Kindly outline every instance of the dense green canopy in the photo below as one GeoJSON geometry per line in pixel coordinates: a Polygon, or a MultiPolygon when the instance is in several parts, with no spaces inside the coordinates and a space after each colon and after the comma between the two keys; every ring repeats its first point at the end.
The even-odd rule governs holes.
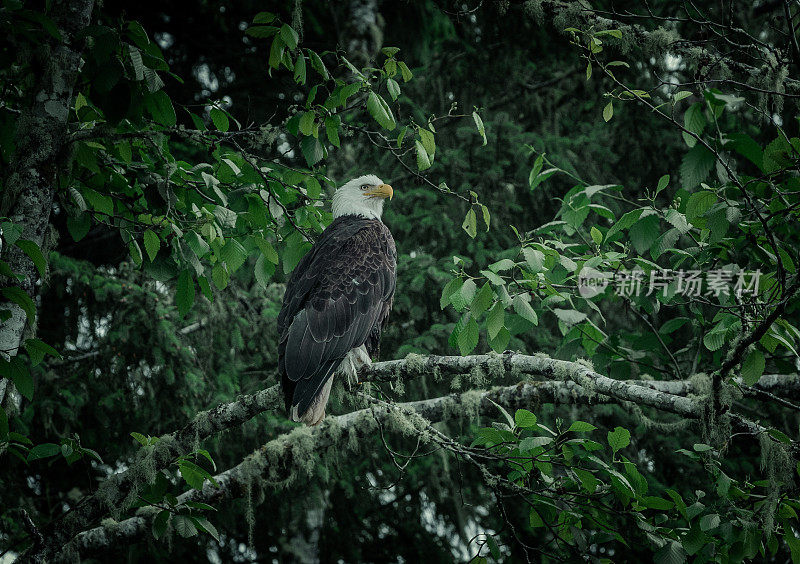
{"type": "Polygon", "coordinates": [[[798,6],[791,2],[576,2],[559,0],[379,2],[375,0],[193,3],[1,0],[0,10],[0,231],[0,321],[0,559],[40,559],[276,562],[489,561],[800,561],[798,320],[800,183],[798,6]],[[326,421],[314,430],[288,422],[278,397],[276,322],[287,277],[331,219],[330,195],[352,177],[374,173],[395,188],[383,217],[398,246],[398,278],[393,310],[382,339],[380,360],[354,389],[336,383],[326,421]]]}

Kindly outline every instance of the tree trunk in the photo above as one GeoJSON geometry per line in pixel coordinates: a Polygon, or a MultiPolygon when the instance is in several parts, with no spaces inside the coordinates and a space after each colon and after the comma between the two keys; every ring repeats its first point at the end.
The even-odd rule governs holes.
{"type": "MultiPolygon", "coordinates": [[[[16,149],[11,159],[4,191],[1,213],[23,228],[20,239],[32,241],[42,248],[49,225],[50,214],[57,184],[58,163],[65,143],[74,85],[81,65],[81,46],[75,43],[75,35],[89,24],[94,0],[61,0],[55,3],[52,16],[62,36],[62,41],[52,41],[44,46],[39,56],[42,69],[32,104],[20,116],[17,125],[16,149]]],[[[1,286],[18,285],[35,300],[39,275],[33,263],[21,249],[15,246],[6,246],[2,251],[2,258],[14,272],[24,277],[17,284],[6,280],[1,286]]],[[[6,359],[16,355],[26,326],[26,314],[17,304],[4,304],[11,312],[11,317],[0,326],[0,350],[6,359]]],[[[8,411],[16,411],[19,407],[20,397],[10,382],[1,382],[0,387],[0,404],[8,411]]]]}

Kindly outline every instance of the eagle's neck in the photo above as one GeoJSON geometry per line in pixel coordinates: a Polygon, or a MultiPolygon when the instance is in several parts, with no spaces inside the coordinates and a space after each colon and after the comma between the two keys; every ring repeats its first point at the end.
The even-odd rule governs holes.
{"type": "Polygon", "coordinates": [[[374,219],[380,221],[383,209],[384,200],[379,198],[373,198],[367,199],[361,194],[342,193],[338,190],[333,197],[332,208],[333,218],[335,219],[342,216],[349,215],[359,216],[368,219],[374,219]]]}

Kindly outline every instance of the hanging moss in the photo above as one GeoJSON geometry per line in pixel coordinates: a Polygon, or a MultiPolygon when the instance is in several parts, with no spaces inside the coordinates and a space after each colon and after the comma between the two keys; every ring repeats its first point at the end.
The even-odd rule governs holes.
{"type": "Polygon", "coordinates": [[[639,405],[632,402],[624,402],[624,404],[634,416],[638,424],[643,424],[646,429],[658,431],[664,433],[673,433],[687,428],[692,422],[690,419],[684,418],[673,421],[657,421],[647,416],[639,405]]]}
{"type": "Polygon", "coordinates": [[[766,433],[762,433],[758,436],[761,449],[760,469],[767,474],[768,490],[765,502],[760,512],[763,529],[766,535],[773,531],[775,517],[782,490],[793,482],[793,458],[784,445],[774,440],[766,433]]]}
{"type": "Polygon", "coordinates": [[[425,367],[426,362],[426,358],[422,355],[415,353],[410,353],[404,358],[405,364],[405,369],[408,374],[419,374],[423,372],[425,367]]]}
{"type": "Polygon", "coordinates": [[[487,384],[488,380],[487,375],[483,368],[480,365],[476,364],[470,371],[468,375],[468,380],[473,387],[483,387],[487,384]]]}
{"type": "Polygon", "coordinates": [[[462,416],[466,418],[469,423],[480,424],[480,407],[484,397],[484,392],[479,390],[471,390],[461,394],[461,407],[460,412],[462,416]]]}
{"type": "Polygon", "coordinates": [[[706,373],[697,373],[690,376],[689,380],[691,387],[690,397],[695,396],[706,396],[710,395],[712,388],[712,380],[706,373]]]}
{"type": "Polygon", "coordinates": [[[526,16],[530,18],[536,23],[540,25],[544,23],[545,15],[543,4],[543,0],[527,0],[523,5],[523,11],[526,16]]]}
{"type": "Polygon", "coordinates": [[[489,360],[487,362],[486,372],[487,371],[489,380],[494,383],[503,379],[506,375],[504,356],[493,351],[488,353],[489,360]]]}
{"type": "Polygon", "coordinates": [[[645,34],[639,40],[640,44],[645,55],[654,57],[658,60],[663,60],[669,49],[672,44],[680,38],[675,30],[670,30],[663,27],[660,27],[645,34]]]}

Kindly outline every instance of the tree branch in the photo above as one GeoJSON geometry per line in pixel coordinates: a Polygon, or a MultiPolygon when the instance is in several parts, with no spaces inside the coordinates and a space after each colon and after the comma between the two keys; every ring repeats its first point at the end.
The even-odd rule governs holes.
{"type": "MultiPolygon", "coordinates": [[[[692,419],[698,419],[702,412],[696,400],[684,396],[699,392],[690,381],[617,381],[598,375],[580,363],[513,354],[461,357],[421,357],[377,363],[361,372],[376,380],[392,380],[398,376],[409,377],[438,369],[440,373],[459,374],[478,368],[500,367],[513,373],[564,376],[568,379],[528,382],[482,391],[472,391],[424,400],[395,404],[380,402],[374,406],[342,415],[326,417],[322,425],[312,428],[301,426],[259,448],[238,465],[215,476],[219,489],[208,483],[200,490],[191,490],[178,497],[179,502],[197,501],[212,504],[251,495],[256,482],[266,481],[278,487],[285,486],[300,473],[311,479],[316,465],[308,463],[308,451],[319,457],[329,450],[340,450],[347,447],[354,432],[357,437],[368,436],[384,426],[399,428],[406,433],[413,432],[424,442],[432,440],[428,435],[430,422],[440,421],[450,414],[472,417],[483,415],[497,415],[497,404],[512,410],[546,403],[590,405],[633,401],[692,419]],[[398,411],[415,415],[400,425],[392,419],[398,411]],[[578,380],[588,385],[588,390],[578,380]]],[[[101,552],[120,542],[132,542],[146,534],[157,509],[141,508],[137,515],[117,523],[106,524],[81,533],[73,540],[67,553],[77,552],[84,556],[101,552]]],[[[733,424],[751,434],[760,434],[767,429],[736,415],[733,424]]],[[[798,388],[798,378],[767,376],[772,385],[782,380],[798,388]]]]}
{"type": "MultiPolygon", "coordinates": [[[[467,356],[428,356],[410,355],[404,359],[377,363],[361,370],[360,380],[389,382],[413,378],[426,373],[463,374],[479,369],[496,378],[509,375],[521,379],[530,376],[553,378],[543,382],[529,382],[482,392],[478,391],[400,404],[415,411],[427,420],[440,420],[445,410],[460,409],[466,404],[479,406],[480,412],[492,412],[493,404],[488,399],[512,408],[544,402],[591,404],[628,401],[692,419],[698,418],[701,412],[696,401],[686,396],[695,391],[691,380],[661,381],[619,381],[598,374],[582,363],[551,359],[543,355],[531,356],[513,353],[467,356]]],[[[20,562],[32,561],[40,557],[53,558],[70,539],[108,514],[111,508],[130,505],[126,500],[137,489],[146,468],[151,472],[169,467],[176,457],[189,453],[203,440],[220,431],[236,427],[260,413],[276,409],[281,404],[281,392],[277,385],[198,414],[182,429],[164,436],[144,455],[140,454],[126,471],[109,477],[94,495],[90,496],[61,519],[47,525],[43,532],[45,545],[39,554],[24,555],[20,562]]],[[[363,410],[327,419],[324,428],[334,426],[349,428],[367,412],[363,410]]],[[[766,376],[764,385],[773,391],[780,389],[782,380],[790,389],[800,389],[797,378],[766,376]]],[[[316,437],[320,430],[300,427],[275,441],[289,441],[309,433],[316,437]]],[[[239,487],[231,485],[191,495],[227,496],[227,489],[239,487]]],[[[242,464],[218,476],[226,483],[241,470],[242,464]]],[[[257,452],[273,452],[276,444],[274,440],[257,452]]],[[[105,531],[103,538],[113,539],[116,533],[105,531]]],[[[128,522],[122,531],[127,531],[132,525],[128,522]]]]}

